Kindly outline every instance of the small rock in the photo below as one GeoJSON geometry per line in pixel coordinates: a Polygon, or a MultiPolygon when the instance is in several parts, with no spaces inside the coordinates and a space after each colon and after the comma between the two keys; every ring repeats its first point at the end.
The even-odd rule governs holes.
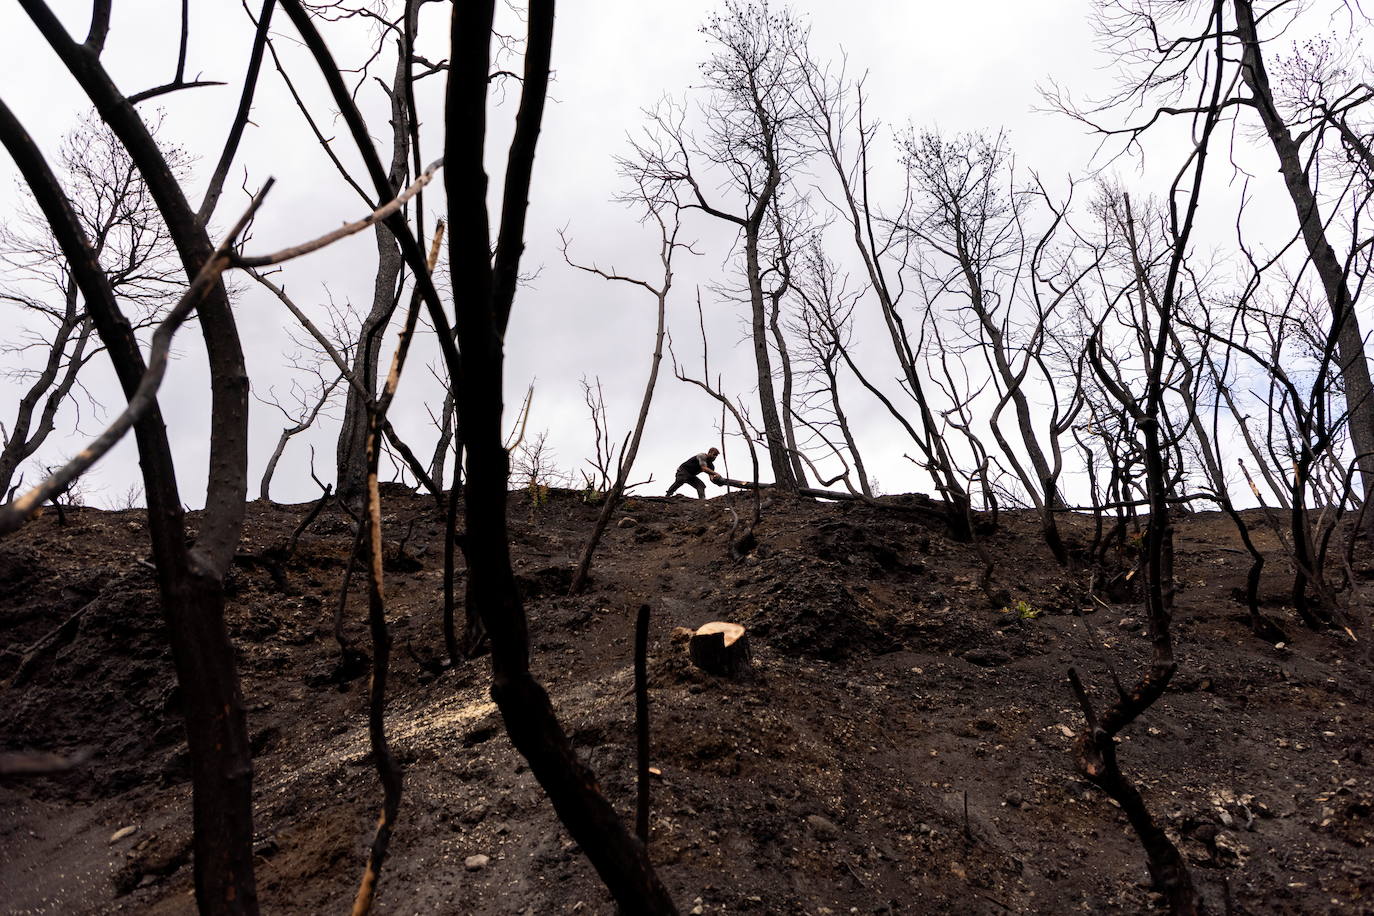
{"type": "Polygon", "coordinates": [[[617,527],[621,529],[626,529],[633,528],[638,526],[638,520],[629,516],[621,518],[617,523],[617,527]]]}
{"type": "Polygon", "coordinates": [[[1019,792],[1013,791],[1009,791],[1004,796],[1004,800],[1007,805],[1014,808],[1020,808],[1024,803],[1023,797],[1019,792]]]}
{"type": "Polygon", "coordinates": [[[112,844],[133,834],[137,831],[138,827],[135,825],[130,825],[121,828],[114,832],[110,837],[108,842],[112,844]]]}
{"type": "Polygon", "coordinates": [[[467,857],[464,862],[464,866],[467,871],[480,871],[489,865],[490,857],[484,854],[475,854],[467,857]]]}
{"type": "Polygon", "coordinates": [[[1128,631],[1136,631],[1140,629],[1142,625],[1139,619],[1132,617],[1125,617],[1119,623],[1119,628],[1128,631]]]}
{"type": "Polygon", "coordinates": [[[816,839],[822,842],[831,842],[839,838],[839,829],[834,823],[824,816],[817,814],[812,814],[805,819],[807,825],[816,839]]]}
{"type": "Polygon", "coordinates": [[[471,825],[480,823],[487,815],[489,808],[483,804],[477,804],[463,813],[460,819],[463,823],[471,825]]]}

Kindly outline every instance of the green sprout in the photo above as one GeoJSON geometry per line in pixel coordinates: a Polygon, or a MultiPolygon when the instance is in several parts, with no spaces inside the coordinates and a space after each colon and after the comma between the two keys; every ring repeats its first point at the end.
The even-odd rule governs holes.
{"type": "Polygon", "coordinates": [[[1000,608],[1000,612],[1013,615],[1020,620],[1033,620],[1041,616],[1042,610],[1035,607],[1025,600],[1018,600],[1013,606],[1000,608]]]}

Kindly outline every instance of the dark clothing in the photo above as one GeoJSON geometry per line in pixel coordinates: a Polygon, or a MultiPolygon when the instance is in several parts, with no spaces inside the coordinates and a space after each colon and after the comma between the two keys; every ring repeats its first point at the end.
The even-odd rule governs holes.
{"type": "Polygon", "coordinates": [[[716,472],[709,455],[705,453],[700,453],[683,462],[677,469],[674,482],[667,492],[666,496],[671,496],[680,487],[685,484],[692,486],[697,492],[699,498],[705,499],[705,486],[697,476],[704,472],[714,476],[716,472]]]}
{"type": "Polygon", "coordinates": [[[679,472],[675,479],[674,483],[669,489],[665,495],[670,497],[677,489],[684,484],[688,484],[696,490],[699,498],[705,499],[705,486],[697,475],[684,475],[679,472]]]}
{"type": "Polygon", "coordinates": [[[714,473],[715,469],[709,457],[705,452],[694,456],[681,464],[677,470],[677,477],[694,476],[705,471],[714,473]]]}

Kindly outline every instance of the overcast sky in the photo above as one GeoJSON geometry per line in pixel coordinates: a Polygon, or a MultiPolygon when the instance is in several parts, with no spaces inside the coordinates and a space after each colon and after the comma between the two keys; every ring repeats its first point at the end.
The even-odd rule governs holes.
{"type": "MultiPolygon", "coordinates": [[[[536,383],[530,430],[547,430],[560,467],[573,473],[593,448],[578,379],[600,375],[618,440],[633,420],[652,350],[653,299],[642,291],[579,274],[562,263],[556,231],[565,227],[577,258],[657,281],[657,236],[612,198],[623,188],[613,160],[643,123],[642,109],[666,95],[691,97],[710,44],[697,30],[716,4],[567,0],[559,4],[554,53],[556,75],[536,162],[524,270],[536,275],[519,293],[507,342],[507,414],[512,416],[529,382],[536,383]]],[[[1105,91],[1113,63],[1095,45],[1088,0],[969,0],[963,3],[850,0],[794,4],[811,22],[813,51],[824,57],[848,56],[850,72],[868,71],[869,109],[894,129],[910,122],[949,131],[1006,128],[1020,163],[1054,182],[1085,169],[1097,141],[1061,116],[1040,112],[1037,87],[1051,78],[1085,97],[1105,91]]],[[[240,182],[255,190],[270,175],[278,179],[248,248],[260,251],[320,233],[361,214],[362,206],[324,158],[270,65],[265,69],[251,126],[215,222],[222,230],[244,205],[240,182]]],[[[194,3],[188,68],[191,74],[229,84],[170,95],[141,107],[166,110],[163,137],[198,155],[197,192],[216,158],[237,99],[253,27],[235,3],[194,3]]],[[[681,263],[668,318],[680,358],[699,366],[694,295],[702,287],[714,362],[730,392],[753,400],[753,371],[742,307],[717,301],[708,285],[732,277],[732,237],[698,213],[684,229],[704,253],[681,263]]],[[[8,54],[0,93],[52,156],[85,107],[79,91],[14,4],[2,5],[0,20],[8,54]]],[[[104,62],[128,94],[169,80],[175,66],[178,2],[119,0],[104,62]]],[[[667,482],[679,460],[715,442],[717,409],[699,390],[675,381],[666,365],[634,478],[667,482]]],[[[208,392],[197,329],[185,329],[162,399],[175,447],[184,500],[199,506],[204,486],[208,392]]],[[[300,302],[350,301],[364,312],[369,304],[376,255],[371,235],[362,235],[289,266],[282,279],[300,302]]],[[[246,286],[235,304],[255,392],[288,388],[289,318],[275,301],[246,286]]],[[[887,493],[929,488],[901,454],[910,448],[889,418],[850,380],[845,394],[869,468],[887,493]]],[[[418,359],[410,365],[392,420],[423,456],[435,436],[424,404],[437,407],[440,391],[418,359]]],[[[92,502],[115,502],[138,478],[128,443],[99,466],[92,478],[92,502]]],[[[275,20],[278,44],[327,129],[341,132],[283,16],[275,20]]],[[[283,501],[304,501],[317,493],[306,472],[307,437],[299,437],[286,454],[272,494],[283,501]]],[[[251,491],[283,424],[280,413],[253,402],[251,491]]],[[[363,31],[328,28],[337,58],[356,64],[366,55],[363,31]]],[[[442,76],[423,82],[428,114],[426,160],[439,155],[437,100],[442,76]]],[[[421,51],[443,37],[447,4],[433,4],[424,14],[421,51]]],[[[11,213],[17,192],[12,162],[0,155],[0,215],[11,213]]],[[[358,95],[379,134],[386,129],[382,92],[371,82],[358,95]]],[[[879,377],[897,374],[885,340],[862,341],[879,377]]],[[[312,437],[322,478],[332,474],[332,423],[312,437]]],[[[88,3],[55,3],[77,37],[84,36],[88,3]]],[[[0,418],[9,419],[19,389],[8,383],[0,387],[0,418]]],[[[93,387],[112,411],[120,405],[105,373],[93,387]]],[[[491,158],[504,155],[505,120],[493,122],[491,158]]],[[[76,449],[79,438],[67,437],[44,451],[49,461],[76,449]]],[[[1125,178],[1148,185],[1155,176],[1124,162],[1125,178]]],[[[744,467],[748,453],[734,446],[732,468],[744,467]]],[[[83,431],[98,429],[88,416],[83,431]]]]}

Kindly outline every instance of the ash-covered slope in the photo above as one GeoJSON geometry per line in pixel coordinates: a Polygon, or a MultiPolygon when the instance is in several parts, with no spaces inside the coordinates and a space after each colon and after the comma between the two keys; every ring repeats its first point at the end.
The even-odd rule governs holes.
{"type": "MultiPolygon", "coordinates": [[[[1109,664],[1127,680],[1148,652],[1138,607],[1088,599],[1085,576],[1055,567],[1028,520],[1010,514],[984,541],[1009,604],[990,607],[974,550],[947,537],[910,498],[882,508],[773,500],[765,508],[759,549],[741,563],[730,560],[728,501],[631,499],[602,545],[588,594],[565,598],[569,568],[597,510],[558,490],[541,506],[511,495],[517,570],[526,589],[535,662],[567,729],[623,812],[633,810],[632,615],[641,602],[652,606],[653,854],[684,912],[833,913],[1147,912],[1153,905],[1139,848],[1119,812],[1075,774],[1068,745],[1080,722],[1064,674],[1075,663],[1100,691],[1110,685],[1109,664]],[[755,653],[754,677],[728,682],[693,670],[675,631],[720,618],[747,625],[755,653]]],[[[0,680],[0,749],[90,753],[86,766],[63,777],[0,781],[0,912],[190,912],[189,791],[175,684],[165,650],[140,513],[83,510],[41,519],[0,547],[0,680]]],[[[1180,672],[1170,693],[1127,734],[1120,759],[1195,866],[1195,878],[1220,912],[1223,876],[1239,912],[1374,912],[1371,673],[1362,638],[1308,633],[1273,606],[1295,641],[1279,650],[1248,635],[1231,594],[1245,566],[1225,519],[1201,514],[1178,522],[1180,672]]],[[[438,674],[442,527],[431,502],[394,489],[386,495],[389,612],[397,642],[388,728],[406,773],[401,816],[376,907],[383,913],[612,913],[606,895],[507,740],[485,689],[485,661],[438,674]]],[[[344,517],[325,512],[281,569],[271,559],[309,508],[253,504],[233,586],[231,614],[256,752],[258,876],[265,912],[314,913],[344,909],[360,875],[380,793],[367,754],[364,671],[340,673],[330,623],[351,539],[344,517]]],[[[355,580],[347,626],[365,644],[361,582],[355,580]]],[[[1277,551],[1264,592],[1278,598],[1287,588],[1277,551]]]]}

